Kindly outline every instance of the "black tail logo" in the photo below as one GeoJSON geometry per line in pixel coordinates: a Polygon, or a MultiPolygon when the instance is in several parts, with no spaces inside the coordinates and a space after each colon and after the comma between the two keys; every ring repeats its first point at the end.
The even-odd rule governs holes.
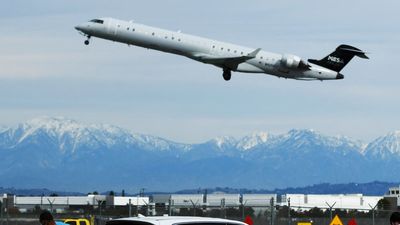
{"type": "Polygon", "coordinates": [[[339,72],[347,65],[354,56],[357,56],[363,58],[368,59],[364,52],[359,49],[352,46],[346,45],[340,45],[340,46],[336,48],[336,50],[324,58],[320,60],[310,59],[308,60],[309,62],[326,68],[334,71],[339,72]]]}

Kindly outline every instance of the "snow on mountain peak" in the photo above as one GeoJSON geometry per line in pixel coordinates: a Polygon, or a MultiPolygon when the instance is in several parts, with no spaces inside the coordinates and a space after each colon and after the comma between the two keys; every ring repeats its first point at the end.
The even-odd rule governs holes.
{"type": "Polygon", "coordinates": [[[376,139],[367,146],[363,152],[364,154],[378,156],[376,155],[380,155],[383,159],[389,157],[394,154],[400,156],[400,131],[393,131],[384,136],[382,136],[376,139]]]}
{"type": "Polygon", "coordinates": [[[211,142],[218,146],[218,148],[231,147],[236,143],[236,139],[230,136],[220,136],[215,138],[210,141],[211,142]]]}
{"type": "Polygon", "coordinates": [[[92,149],[99,149],[111,147],[117,145],[123,148],[126,146],[130,146],[135,145],[147,150],[158,151],[171,150],[174,146],[185,151],[188,150],[188,146],[183,144],[178,144],[164,139],[149,135],[137,134],[125,129],[113,125],[105,124],[86,124],[62,117],[39,117],[18,125],[16,128],[9,128],[10,136],[16,138],[14,145],[16,145],[24,143],[41,142],[40,140],[48,139],[50,142],[59,146],[60,151],[64,153],[68,151],[73,153],[78,147],[83,146],[89,147],[92,149]]]}
{"type": "Polygon", "coordinates": [[[248,150],[258,145],[260,145],[268,142],[273,136],[267,132],[256,132],[251,135],[243,138],[237,143],[236,147],[243,150],[248,150]]]}

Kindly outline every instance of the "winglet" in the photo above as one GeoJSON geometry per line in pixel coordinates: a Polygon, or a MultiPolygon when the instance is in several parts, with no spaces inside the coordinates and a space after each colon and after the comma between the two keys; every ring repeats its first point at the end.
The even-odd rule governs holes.
{"type": "Polygon", "coordinates": [[[257,54],[261,51],[261,48],[258,48],[252,52],[248,54],[248,57],[253,58],[255,58],[257,54]]]}

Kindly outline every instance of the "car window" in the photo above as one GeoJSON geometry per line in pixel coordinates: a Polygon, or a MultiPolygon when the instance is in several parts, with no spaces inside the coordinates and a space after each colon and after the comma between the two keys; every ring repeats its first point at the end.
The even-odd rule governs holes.
{"type": "Polygon", "coordinates": [[[68,222],[64,222],[70,225],[77,225],[76,221],[66,221],[68,222]]]}

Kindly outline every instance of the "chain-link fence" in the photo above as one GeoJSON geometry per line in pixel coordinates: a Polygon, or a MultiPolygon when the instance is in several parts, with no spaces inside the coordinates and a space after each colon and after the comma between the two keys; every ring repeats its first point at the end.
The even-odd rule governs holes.
{"type": "MultiPolygon", "coordinates": [[[[96,207],[90,206],[78,208],[71,208],[58,212],[53,212],[54,218],[60,220],[67,218],[87,218],[94,225],[105,225],[106,221],[115,218],[134,216],[140,214],[146,216],[195,216],[221,218],[243,221],[247,216],[251,217],[255,225],[329,225],[333,216],[338,215],[342,221],[343,225],[347,225],[350,220],[355,219],[357,225],[388,225],[391,211],[381,209],[366,211],[331,209],[333,210],[314,208],[304,210],[294,209],[290,209],[286,206],[282,207],[260,206],[247,206],[231,207],[227,206],[213,207],[199,206],[194,204],[190,207],[186,206],[185,207],[165,204],[156,204],[138,207],[126,205],[117,207],[105,206],[101,206],[96,207]]],[[[0,225],[40,225],[38,219],[40,213],[42,209],[38,208],[25,212],[21,212],[18,208],[11,208],[5,211],[2,211],[0,219],[0,225]]]]}

